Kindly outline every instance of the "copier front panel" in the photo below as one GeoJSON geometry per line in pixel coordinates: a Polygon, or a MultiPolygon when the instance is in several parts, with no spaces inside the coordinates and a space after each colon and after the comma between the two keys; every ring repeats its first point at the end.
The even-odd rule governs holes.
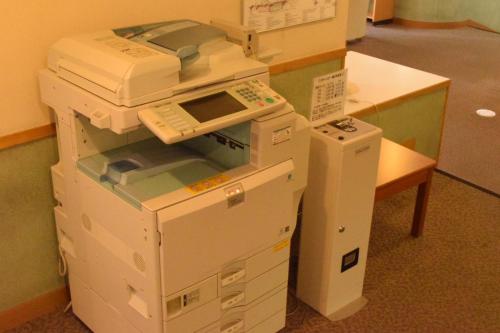
{"type": "Polygon", "coordinates": [[[207,274],[217,271],[226,263],[250,253],[255,249],[262,249],[280,240],[281,236],[290,236],[293,229],[294,219],[292,211],[292,194],[286,191],[293,166],[291,160],[263,171],[247,177],[189,200],[164,209],[158,213],[159,223],[159,230],[162,236],[162,268],[164,272],[164,296],[167,296],[200,280],[207,274]],[[273,209],[267,208],[272,203],[273,209]],[[177,274],[166,274],[173,271],[177,274]],[[198,265],[191,265],[195,261],[198,265]]]}
{"type": "MultiPolygon", "coordinates": [[[[197,325],[197,329],[221,319],[227,319],[226,312],[238,309],[244,317],[245,311],[240,307],[252,307],[252,303],[258,299],[262,301],[276,292],[287,285],[289,241],[295,226],[295,218],[292,207],[293,195],[290,191],[286,191],[293,165],[290,160],[194,198],[164,209],[158,212],[159,229],[161,236],[161,247],[160,254],[162,275],[162,297],[164,301],[164,315],[167,325],[197,325]],[[212,309],[205,322],[193,321],[192,317],[198,307],[212,309]],[[258,260],[253,258],[258,252],[265,252],[258,260]]],[[[269,313],[269,316],[285,308],[282,306],[269,313]]],[[[247,326],[252,324],[240,318],[247,326]]]]}

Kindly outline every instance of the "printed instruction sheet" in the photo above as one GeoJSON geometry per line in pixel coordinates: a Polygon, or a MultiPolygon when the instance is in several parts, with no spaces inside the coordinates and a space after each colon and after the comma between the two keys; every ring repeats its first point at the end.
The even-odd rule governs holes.
{"type": "Polygon", "coordinates": [[[344,111],[344,105],[346,93],[347,69],[342,69],[342,70],[318,77],[314,78],[312,95],[310,117],[309,119],[313,127],[319,126],[342,116],[344,111]]]}
{"type": "Polygon", "coordinates": [[[336,0],[243,0],[243,25],[247,26],[259,32],[267,31],[291,26],[335,17],[335,12],[336,0]]]}

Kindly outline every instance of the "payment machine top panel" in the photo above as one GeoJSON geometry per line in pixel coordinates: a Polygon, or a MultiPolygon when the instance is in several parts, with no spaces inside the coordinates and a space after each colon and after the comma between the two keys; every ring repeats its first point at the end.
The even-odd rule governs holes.
{"type": "Polygon", "coordinates": [[[381,131],[379,128],[367,123],[361,121],[357,119],[349,117],[345,117],[314,128],[315,131],[336,141],[341,144],[348,144],[356,140],[361,139],[365,137],[374,131],[381,131]]]}

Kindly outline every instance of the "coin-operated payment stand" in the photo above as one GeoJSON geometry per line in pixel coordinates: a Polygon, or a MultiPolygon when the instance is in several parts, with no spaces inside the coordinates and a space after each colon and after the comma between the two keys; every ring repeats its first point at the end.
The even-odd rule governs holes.
{"type": "Polygon", "coordinates": [[[313,127],[311,141],[308,183],[304,196],[301,226],[297,289],[297,297],[331,320],[338,320],[353,314],[367,303],[362,294],[371,224],[382,130],[359,120],[343,116],[343,103],[345,96],[345,70],[317,78],[314,83],[313,98],[310,119],[313,127]]]}
{"type": "Polygon", "coordinates": [[[55,110],[60,160],[52,169],[54,195],[59,203],[55,210],[59,245],[63,258],[68,263],[69,283],[74,313],[95,332],[174,333],[197,332],[236,333],[240,332],[271,333],[280,330],[285,323],[290,238],[294,230],[297,208],[306,183],[310,132],[309,123],[295,112],[285,99],[268,87],[268,66],[244,55],[252,48],[245,44],[245,49],[228,41],[223,30],[193,21],[180,20],[99,32],[61,39],[49,49],[48,68],[40,72],[41,99],[55,110]]]}

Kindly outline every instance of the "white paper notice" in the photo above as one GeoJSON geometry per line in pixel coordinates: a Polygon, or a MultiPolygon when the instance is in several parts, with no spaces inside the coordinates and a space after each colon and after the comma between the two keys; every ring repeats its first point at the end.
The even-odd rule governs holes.
{"type": "Polygon", "coordinates": [[[346,90],[347,74],[347,68],[339,71],[322,76],[314,78],[312,95],[311,108],[309,119],[313,127],[319,126],[342,116],[343,116],[346,90]]]}
{"type": "Polygon", "coordinates": [[[243,0],[243,25],[247,26],[259,32],[271,30],[335,17],[335,12],[336,0],[243,0]]]}

